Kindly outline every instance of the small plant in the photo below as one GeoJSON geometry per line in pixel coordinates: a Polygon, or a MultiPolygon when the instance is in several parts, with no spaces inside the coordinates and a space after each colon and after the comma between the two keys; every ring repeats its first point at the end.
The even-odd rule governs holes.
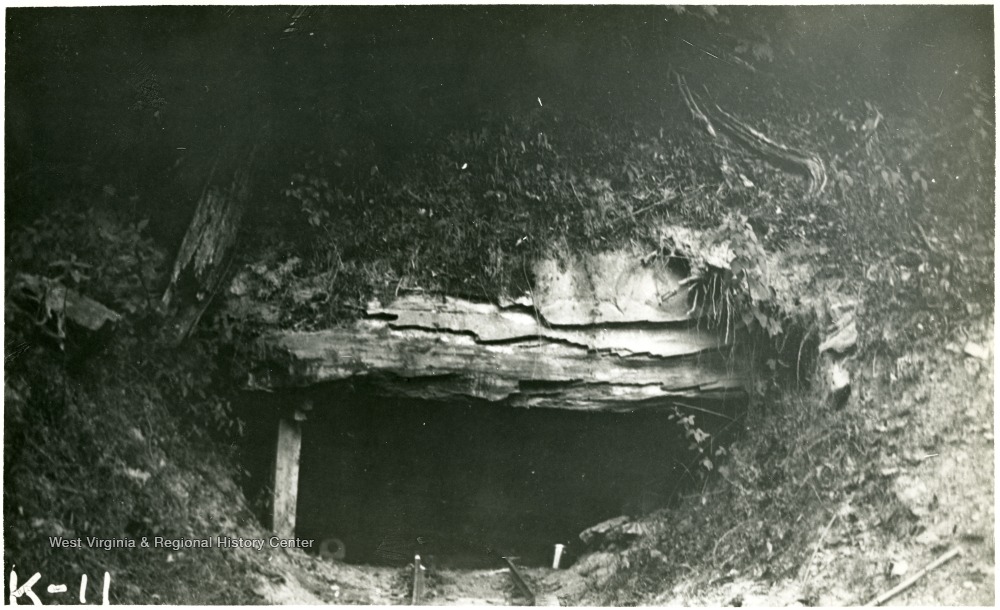
{"type": "Polygon", "coordinates": [[[678,407],[674,406],[668,419],[677,423],[684,431],[685,437],[691,441],[688,449],[694,456],[696,463],[696,469],[699,479],[703,479],[715,469],[714,457],[724,455],[725,449],[721,447],[713,449],[712,435],[697,425],[695,419],[695,415],[690,413],[684,415],[678,407]]]}
{"type": "Polygon", "coordinates": [[[775,293],[767,283],[766,268],[767,262],[765,250],[745,217],[730,215],[713,233],[707,249],[719,248],[727,252],[726,261],[715,261],[711,264],[704,260],[695,261],[691,275],[684,282],[690,286],[691,313],[707,320],[708,328],[723,329],[726,343],[735,336],[738,327],[762,332],[771,339],[783,333],[782,319],[774,304],[775,293]]]}
{"type": "Polygon", "coordinates": [[[297,173],[292,175],[289,187],[282,191],[282,195],[296,202],[305,216],[309,225],[318,229],[330,219],[330,208],[336,201],[328,180],[319,176],[297,173]]]}

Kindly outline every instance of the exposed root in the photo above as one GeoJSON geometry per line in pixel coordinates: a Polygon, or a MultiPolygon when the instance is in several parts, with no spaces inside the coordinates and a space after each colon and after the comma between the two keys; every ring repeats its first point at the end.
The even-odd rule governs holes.
{"type": "Polygon", "coordinates": [[[719,106],[715,104],[714,122],[698,103],[697,97],[689,88],[683,76],[675,72],[677,84],[687,107],[696,121],[702,125],[712,138],[717,137],[716,125],[732,140],[750,152],[779,169],[796,173],[805,176],[809,182],[808,194],[815,197],[824,190],[828,180],[824,163],[817,154],[799,150],[777,142],[728,113],[719,106]]]}

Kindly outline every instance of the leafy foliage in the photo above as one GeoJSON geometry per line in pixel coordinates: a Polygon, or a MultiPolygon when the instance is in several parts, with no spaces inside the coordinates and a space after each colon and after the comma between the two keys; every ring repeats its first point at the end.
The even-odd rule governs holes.
{"type": "Polygon", "coordinates": [[[775,307],[776,294],[767,281],[767,256],[746,218],[729,216],[710,234],[708,248],[721,247],[726,251],[728,260],[719,261],[723,266],[714,266],[695,257],[696,262],[686,282],[691,286],[690,297],[693,309],[706,319],[710,328],[723,329],[727,342],[739,327],[772,338],[783,332],[780,308],[775,307]]]}
{"type": "MultiPolygon", "coordinates": [[[[182,411],[170,407],[187,403],[204,407],[205,402],[164,379],[153,379],[167,365],[166,358],[137,359],[146,349],[122,346],[122,354],[109,353],[78,371],[67,371],[53,351],[35,346],[8,365],[5,459],[5,519],[7,555],[54,580],[70,582],[82,573],[96,575],[111,570],[120,586],[112,586],[112,600],[142,602],[155,592],[162,600],[193,601],[201,587],[187,562],[228,563],[217,553],[198,554],[172,566],[162,550],[113,553],[88,548],[49,552],[48,536],[140,539],[144,536],[205,537],[252,518],[245,506],[240,510],[238,490],[231,488],[219,493],[216,481],[233,477],[232,468],[196,426],[185,424],[182,411]],[[139,590],[134,583],[158,582],[152,590],[139,590]]],[[[241,575],[225,569],[212,577],[239,583],[241,575]]],[[[228,599],[253,600],[236,591],[227,592],[228,599]]],[[[165,377],[184,378],[168,372],[165,377]]]]}
{"type": "MultiPolygon", "coordinates": [[[[794,330],[802,304],[768,276],[767,256],[811,244],[814,276],[862,299],[862,349],[895,356],[993,308],[995,113],[991,72],[947,64],[974,60],[962,47],[915,76],[893,64],[908,46],[846,45],[837,32],[865,29],[878,8],[804,20],[806,8],[787,11],[666,7],[638,25],[580,8],[558,18],[588,17],[590,30],[576,34],[587,55],[566,74],[558,61],[528,76],[532,44],[513,51],[506,68],[478,81],[444,61],[437,70],[453,89],[405,97],[422,86],[386,59],[428,21],[396,18],[378,37],[352,20],[329,14],[318,34],[284,45],[260,33],[273,15],[249,11],[237,20],[216,8],[144,19],[140,37],[127,10],[41,19],[28,12],[11,17],[12,61],[8,115],[12,143],[8,187],[7,284],[18,271],[53,277],[127,315],[122,333],[95,358],[72,366],[42,346],[26,322],[8,307],[5,520],[13,551],[47,569],[75,573],[100,566],[96,554],[43,555],[43,532],[160,532],[179,536],[213,527],[202,511],[210,480],[226,480],[228,465],[202,443],[205,429],[224,439],[236,433],[221,380],[232,380],[227,344],[270,328],[310,328],[342,323],[372,297],[388,298],[404,290],[441,291],[489,300],[531,289],[529,266],[539,255],[616,249],[669,254],[662,227],[683,226],[709,231],[704,250],[725,246],[722,261],[698,260],[703,251],[688,249],[694,307],[728,337],[738,331],[764,343],[806,343],[794,330]],[[268,165],[277,178],[259,180],[241,262],[226,303],[181,353],[161,345],[155,303],[162,287],[164,254],[149,236],[167,222],[183,223],[183,196],[199,190],[218,140],[248,129],[264,113],[282,120],[268,165]],[[698,131],[667,81],[668,61],[744,122],[824,158],[832,183],[821,197],[807,198],[802,182],[698,131]],[[340,37],[362,51],[352,79],[316,78],[314,58],[340,37]],[[207,63],[200,36],[228,51],[207,63]],[[826,17],[844,19],[845,28],[815,27],[826,17]],[[89,45],[98,31],[113,34],[108,45],[89,45]],[[66,112],[66,121],[29,121],[66,112]],[[242,88],[248,81],[262,85],[251,97],[242,88]],[[122,57],[151,57],[130,65],[122,57]]],[[[655,542],[658,558],[649,550],[618,582],[621,595],[651,591],[684,564],[719,578],[750,565],[780,576],[806,560],[804,542],[829,502],[867,497],[863,510],[886,510],[884,527],[906,526],[878,482],[856,414],[825,409],[814,399],[766,394],[776,386],[765,382],[750,417],[751,431],[726,463],[691,415],[676,415],[707,470],[720,473],[726,492],[696,506],[655,542]]],[[[169,600],[187,601],[184,585],[205,572],[157,559],[118,567],[178,582],[169,600]]],[[[921,12],[926,33],[946,25],[921,12]]],[[[534,14],[504,15],[535,29],[534,14]]],[[[488,17],[450,16],[495,26],[494,9],[488,17]]],[[[493,27],[490,42],[504,41],[512,30],[493,27]]],[[[768,350],[763,359],[775,371],[782,359],[768,350]]],[[[150,601],[131,591],[115,601],[150,601]]],[[[220,496],[239,504],[238,492],[220,496]]]]}
{"type": "Polygon", "coordinates": [[[760,115],[763,130],[808,149],[820,150],[828,165],[832,183],[821,197],[806,197],[801,180],[708,141],[688,119],[679,95],[666,98],[661,122],[572,118],[544,106],[522,116],[485,116],[474,130],[455,131],[407,159],[380,158],[374,151],[330,150],[310,157],[282,190],[296,214],[275,213],[267,229],[275,248],[274,264],[297,257],[304,262],[286,289],[295,293],[308,276],[337,277],[324,313],[311,310],[309,320],[288,320],[282,324],[329,324],[353,312],[372,296],[386,298],[406,289],[445,291],[489,300],[530,290],[530,263],[540,255],[625,248],[644,252],[662,247],[659,227],[683,225],[712,230],[713,242],[731,242],[733,259],[696,281],[698,306],[705,306],[714,325],[758,328],[771,338],[778,337],[785,313],[798,307],[786,295],[772,292],[763,254],[813,243],[820,254],[814,259],[822,277],[843,277],[852,291],[863,285],[883,290],[887,271],[900,277],[899,263],[918,252],[914,270],[938,276],[919,287],[919,295],[940,290],[941,314],[965,301],[989,306],[980,279],[986,273],[958,248],[958,260],[936,264],[945,242],[929,249],[922,235],[945,240],[942,221],[955,227],[948,239],[965,241],[986,225],[978,219],[992,207],[983,204],[991,191],[986,103],[973,82],[964,102],[972,122],[964,124],[937,117],[896,116],[875,102],[850,100],[825,115],[813,111],[784,119],[760,115]],[[939,160],[961,142],[977,169],[956,182],[939,160]],[[950,204],[960,187],[967,210],[959,215],[950,204]]]}
{"type": "Polygon", "coordinates": [[[674,421],[683,429],[685,437],[690,440],[689,451],[693,453],[694,459],[696,476],[703,480],[714,470],[715,464],[713,460],[721,456],[726,455],[727,451],[724,446],[714,446],[712,434],[699,426],[695,421],[696,415],[692,413],[683,414],[679,408],[673,406],[673,412],[668,416],[670,420],[674,421]]]}
{"type": "Polygon", "coordinates": [[[584,598],[589,605],[629,605],[661,600],[679,579],[698,589],[706,589],[734,579],[775,582],[805,574],[815,545],[813,538],[837,514],[840,535],[856,544],[874,544],[881,537],[910,532],[913,525],[908,511],[887,488],[885,478],[878,469],[879,442],[853,412],[833,409],[808,391],[769,395],[767,402],[755,403],[745,423],[750,433],[728,446],[726,458],[716,461],[716,479],[675,506],[654,515],[659,533],[622,552],[623,561],[609,581],[600,583],[584,598]]]}
{"type": "Polygon", "coordinates": [[[148,218],[132,222],[111,204],[100,203],[81,210],[79,204],[67,203],[12,234],[7,243],[8,276],[13,272],[25,272],[51,277],[83,292],[111,307],[130,314],[144,314],[154,310],[164,264],[164,253],[146,233],[148,218]]]}
{"type": "Polygon", "coordinates": [[[176,562],[159,550],[111,553],[91,547],[51,553],[48,536],[140,539],[144,536],[209,537],[253,522],[236,486],[223,487],[236,476],[231,462],[211,441],[231,439],[241,431],[227,404],[228,372],[222,370],[221,341],[211,336],[191,341],[178,351],[167,343],[155,303],[164,281],[163,252],[145,235],[146,221],[128,222],[103,202],[78,211],[67,205],[7,239],[8,287],[17,273],[43,274],[120,310],[125,316],[110,338],[83,337],[81,329],[69,328],[70,338],[90,349],[72,360],[39,336],[32,322],[16,308],[7,307],[5,406],[5,526],[7,555],[59,583],[111,570],[122,587],[112,587],[112,601],[206,601],[207,583],[190,564],[215,563],[210,579],[229,584],[218,600],[253,602],[247,584],[228,590],[246,578],[242,571],[213,551],[176,562]],[[153,591],[143,591],[134,583],[157,582],[153,591]]]}

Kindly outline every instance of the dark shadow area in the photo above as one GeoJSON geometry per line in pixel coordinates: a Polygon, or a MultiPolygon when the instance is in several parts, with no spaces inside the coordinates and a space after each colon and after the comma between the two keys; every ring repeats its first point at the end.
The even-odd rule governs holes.
{"type": "MultiPolygon", "coordinates": [[[[403,564],[417,552],[443,566],[470,568],[495,566],[496,558],[490,551],[519,557],[523,565],[544,565],[551,561],[554,543],[568,544],[570,561],[581,530],[614,516],[643,514],[668,504],[697,480],[689,440],[670,407],[635,413],[607,413],[515,408],[483,403],[444,403],[375,397],[359,391],[345,391],[330,386],[309,393],[315,407],[303,427],[298,503],[297,536],[319,540],[335,537],[345,543],[348,563],[403,564]]],[[[277,394],[251,396],[247,413],[254,411],[244,465],[254,474],[248,494],[263,508],[271,465],[276,414],[288,398],[277,394]]],[[[722,434],[735,430],[727,416],[714,416],[687,405],[681,415],[695,414],[698,427],[722,434]]],[[[717,404],[703,406],[720,413],[733,412],[717,404]]]]}

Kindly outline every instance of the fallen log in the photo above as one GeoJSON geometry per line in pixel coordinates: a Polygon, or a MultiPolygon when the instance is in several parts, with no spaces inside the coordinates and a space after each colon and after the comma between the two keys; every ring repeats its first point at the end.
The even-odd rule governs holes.
{"type": "Polygon", "coordinates": [[[84,296],[75,290],[68,288],[56,279],[21,273],[16,276],[11,289],[11,303],[30,317],[33,325],[48,336],[56,340],[62,346],[67,338],[68,329],[74,328],[86,334],[91,335],[101,332],[119,322],[121,318],[119,314],[97,301],[84,296]]]}

